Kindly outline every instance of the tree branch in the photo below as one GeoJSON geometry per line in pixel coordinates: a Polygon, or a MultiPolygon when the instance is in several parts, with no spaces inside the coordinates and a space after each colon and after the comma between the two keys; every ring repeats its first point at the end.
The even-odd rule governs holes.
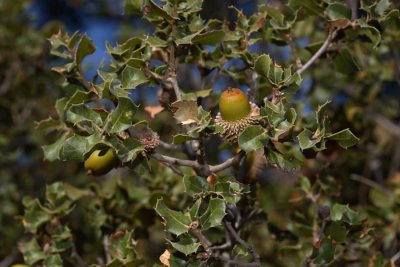
{"type": "Polygon", "coordinates": [[[161,162],[163,162],[174,165],[178,165],[190,167],[195,168],[200,168],[201,166],[197,161],[191,160],[181,159],[155,153],[150,155],[152,156],[151,157],[161,162]]]}
{"type": "Polygon", "coordinates": [[[330,31],[325,41],[315,54],[300,68],[297,71],[298,74],[301,74],[309,68],[320,56],[324,53],[331,43],[332,41],[336,36],[338,31],[336,30],[332,30],[334,31],[330,31]]]}
{"type": "Polygon", "coordinates": [[[250,254],[253,257],[255,265],[250,265],[253,266],[261,266],[260,260],[260,256],[256,253],[253,247],[242,239],[233,227],[231,223],[226,221],[224,221],[224,224],[226,228],[234,240],[235,241],[239,244],[243,246],[250,254]]]}
{"type": "Polygon", "coordinates": [[[213,173],[215,173],[223,170],[230,167],[241,159],[245,154],[244,150],[243,152],[242,150],[240,153],[230,158],[223,163],[222,163],[218,165],[211,165],[210,167],[210,171],[213,173]]]}

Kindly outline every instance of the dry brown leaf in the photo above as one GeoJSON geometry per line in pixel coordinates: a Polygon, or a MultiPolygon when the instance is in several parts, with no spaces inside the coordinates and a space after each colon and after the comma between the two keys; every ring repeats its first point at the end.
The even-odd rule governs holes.
{"type": "Polygon", "coordinates": [[[159,257],[160,262],[166,266],[170,267],[170,252],[167,250],[165,250],[163,254],[159,257]]]}
{"type": "Polygon", "coordinates": [[[163,111],[165,109],[162,106],[158,105],[156,106],[147,106],[143,109],[151,116],[149,117],[153,118],[159,113],[163,111]]]}

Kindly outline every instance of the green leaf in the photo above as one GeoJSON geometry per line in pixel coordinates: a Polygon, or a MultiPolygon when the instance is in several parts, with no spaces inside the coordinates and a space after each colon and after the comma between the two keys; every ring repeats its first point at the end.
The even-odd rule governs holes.
{"type": "Polygon", "coordinates": [[[185,236],[181,236],[178,242],[172,242],[168,240],[172,246],[174,248],[178,251],[186,255],[187,256],[193,253],[197,252],[197,251],[201,244],[198,242],[196,242],[197,240],[187,235],[183,235],[185,236]]]}
{"type": "Polygon", "coordinates": [[[142,10],[143,0],[124,0],[124,13],[130,15],[140,14],[142,10]]]}
{"type": "Polygon", "coordinates": [[[81,64],[81,63],[85,57],[89,55],[94,53],[96,50],[92,40],[87,37],[87,35],[83,35],[83,36],[80,40],[77,46],[75,56],[75,62],[77,65],[81,64]]]}
{"type": "Polygon", "coordinates": [[[202,200],[201,198],[197,199],[196,201],[192,206],[189,211],[190,216],[192,220],[196,220],[198,216],[198,214],[202,200]]]}
{"type": "Polygon", "coordinates": [[[104,130],[111,134],[114,133],[118,133],[123,131],[134,125],[134,123],[136,120],[134,116],[139,107],[135,105],[130,98],[126,97],[118,97],[118,104],[115,110],[113,110],[106,120],[104,130]]]}
{"type": "Polygon", "coordinates": [[[32,238],[29,242],[21,243],[20,249],[23,255],[25,263],[30,265],[31,266],[36,265],[34,264],[38,262],[45,259],[46,257],[45,253],[43,252],[41,248],[38,244],[35,238],[32,238]]]}
{"type": "Polygon", "coordinates": [[[267,145],[269,139],[265,132],[265,129],[260,126],[256,125],[251,125],[246,128],[240,135],[238,139],[238,143],[240,148],[245,151],[248,152],[256,150],[262,148],[267,145]]]}
{"type": "Polygon", "coordinates": [[[326,227],[325,232],[325,236],[326,236],[335,241],[340,243],[345,241],[348,233],[348,231],[342,222],[332,222],[326,227]]]}
{"type": "Polygon", "coordinates": [[[339,51],[339,52],[335,57],[333,61],[335,66],[335,69],[339,72],[346,75],[351,75],[360,69],[358,63],[352,54],[352,53],[348,48],[344,48],[339,51]]]}
{"type": "Polygon", "coordinates": [[[203,89],[205,90],[201,90],[189,93],[183,93],[182,98],[183,96],[183,100],[190,101],[197,101],[197,98],[205,97],[209,96],[213,89],[203,89]]]}
{"type": "Polygon", "coordinates": [[[192,42],[195,44],[210,45],[216,45],[221,42],[223,41],[225,33],[221,30],[213,30],[208,32],[200,34],[199,34],[192,39],[192,42]]]}
{"type": "Polygon", "coordinates": [[[172,103],[172,107],[177,109],[174,114],[175,119],[179,121],[180,123],[184,125],[193,123],[198,122],[198,106],[196,101],[180,101],[172,103]]]}
{"type": "Polygon", "coordinates": [[[84,157],[84,154],[87,152],[88,148],[88,143],[85,137],[77,135],[72,135],[72,136],[68,138],[65,142],[61,151],[61,159],[64,160],[72,160],[83,161],[84,157]]]}
{"type": "Polygon", "coordinates": [[[173,136],[173,140],[172,143],[175,144],[181,144],[187,141],[193,140],[196,139],[192,136],[184,134],[178,134],[173,136]]]}
{"type": "Polygon", "coordinates": [[[24,201],[25,210],[23,219],[23,223],[26,230],[33,233],[36,233],[38,227],[39,227],[45,223],[50,221],[52,218],[51,214],[50,214],[43,210],[41,205],[38,199],[29,199],[25,198],[24,201]]]}
{"type": "Polygon", "coordinates": [[[314,247],[311,257],[314,263],[320,266],[330,263],[334,258],[336,249],[336,247],[332,242],[332,240],[325,238],[323,241],[318,244],[318,247],[314,247]]]}
{"type": "Polygon", "coordinates": [[[45,259],[44,264],[45,267],[62,267],[64,266],[63,261],[60,255],[61,254],[52,254],[45,259]]]}
{"type": "Polygon", "coordinates": [[[390,192],[391,191],[387,192],[373,188],[369,190],[369,198],[372,203],[377,207],[383,209],[390,209],[395,203],[396,199],[395,195],[390,192]]]}
{"type": "Polygon", "coordinates": [[[264,149],[268,164],[275,164],[285,171],[292,172],[294,172],[300,169],[300,164],[301,162],[291,155],[285,155],[275,151],[268,149],[264,149]]]}
{"type": "Polygon", "coordinates": [[[135,241],[132,236],[133,235],[133,231],[119,231],[109,236],[109,240],[110,238],[109,247],[109,254],[110,252],[112,258],[121,260],[123,262],[136,258],[136,253],[134,249],[135,241]]]}
{"type": "Polygon", "coordinates": [[[184,188],[185,186],[185,192],[192,196],[195,194],[204,193],[208,191],[209,187],[208,183],[207,183],[206,179],[198,176],[189,176],[185,175],[183,178],[184,188]]]}
{"type": "Polygon", "coordinates": [[[327,10],[328,17],[332,20],[343,19],[351,19],[351,11],[346,5],[339,3],[333,3],[329,5],[326,10],[327,10]]]}
{"type": "Polygon", "coordinates": [[[317,144],[321,141],[322,137],[323,136],[321,136],[314,138],[313,137],[314,133],[309,130],[305,128],[304,129],[297,137],[301,149],[303,150],[314,147],[317,144]]]}
{"type": "Polygon", "coordinates": [[[174,18],[166,11],[159,6],[152,0],[147,0],[147,8],[148,16],[157,16],[165,19],[169,21],[173,20],[175,17],[174,18]]]}
{"type": "Polygon", "coordinates": [[[68,136],[67,132],[54,143],[50,145],[46,145],[42,147],[44,154],[45,159],[52,161],[59,160],[60,158],[60,152],[64,144],[64,143],[68,136]]]}
{"type": "Polygon", "coordinates": [[[355,224],[359,223],[361,219],[358,213],[351,209],[350,209],[348,205],[338,204],[334,204],[334,205],[331,210],[331,220],[334,221],[342,221],[351,224],[355,224]]]}
{"type": "Polygon", "coordinates": [[[386,11],[390,9],[391,3],[389,0],[380,0],[377,4],[375,10],[375,12],[381,16],[385,14],[386,11]]]}
{"type": "Polygon", "coordinates": [[[222,220],[225,216],[226,214],[225,209],[226,211],[226,206],[225,201],[219,198],[211,198],[208,207],[206,211],[200,218],[200,224],[202,229],[205,230],[209,229],[209,228],[218,226],[222,224],[222,220]]]}
{"type": "Polygon", "coordinates": [[[238,182],[234,181],[217,179],[219,180],[215,183],[214,188],[215,193],[222,197],[228,203],[233,204],[238,202],[241,198],[243,189],[242,188],[238,182]]]}
{"type": "Polygon", "coordinates": [[[121,84],[121,89],[134,89],[139,85],[146,83],[148,80],[142,70],[133,67],[127,66],[126,66],[122,72],[121,75],[121,80],[122,86],[121,84]]]}
{"type": "Polygon", "coordinates": [[[166,223],[166,227],[169,232],[178,236],[189,231],[191,222],[190,216],[182,213],[182,212],[175,211],[168,208],[165,204],[162,199],[158,199],[156,205],[155,209],[158,214],[162,217],[163,217],[166,223]]]}
{"type": "Polygon", "coordinates": [[[271,65],[273,64],[272,60],[269,55],[264,54],[260,56],[255,60],[254,67],[255,71],[260,75],[265,77],[268,78],[270,74],[271,65]]]}
{"type": "Polygon", "coordinates": [[[78,104],[80,105],[75,105],[70,108],[67,112],[66,120],[74,124],[77,124],[84,121],[89,121],[99,126],[101,126],[103,123],[102,119],[99,113],[96,112],[84,104],[78,104]]]}
{"type": "Polygon", "coordinates": [[[141,143],[137,140],[132,138],[128,138],[123,141],[123,145],[122,147],[118,149],[118,156],[123,163],[132,162],[136,159],[136,158],[144,149],[141,143]]]}
{"type": "Polygon", "coordinates": [[[317,1],[311,0],[290,0],[289,2],[289,6],[295,9],[302,8],[303,8],[311,13],[319,16],[323,16],[324,9],[322,7],[315,3],[317,1]]]}
{"type": "Polygon", "coordinates": [[[338,141],[336,142],[342,147],[346,149],[357,144],[358,144],[359,140],[349,129],[344,129],[344,130],[328,135],[326,135],[326,139],[338,141]]]}

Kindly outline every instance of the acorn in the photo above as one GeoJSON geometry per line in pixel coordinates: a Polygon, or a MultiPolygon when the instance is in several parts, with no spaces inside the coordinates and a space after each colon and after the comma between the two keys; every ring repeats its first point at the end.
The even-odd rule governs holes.
{"type": "Polygon", "coordinates": [[[260,111],[256,104],[249,101],[247,95],[243,93],[240,89],[234,88],[229,89],[224,91],[221,95],[219,105],[219,112],[215,119],[215,124],[222,127],[223,129],[221,136],[226,140],[233,143],[237,141],[238,136],[244,131],[246,127],[250,125],[254,125],[260,123],[258,118],[260,111]]]}
{"type": "Polygon", "coordinates": [[[116,167],[118,162],[118,158],[116,154],[115,150],[107,146],[104,147],[95,149],[87,158],[84,163],[84,166],[88,173],[88,174],[97,175],[103,175],[107,173],[112,169],[116,167]]]}

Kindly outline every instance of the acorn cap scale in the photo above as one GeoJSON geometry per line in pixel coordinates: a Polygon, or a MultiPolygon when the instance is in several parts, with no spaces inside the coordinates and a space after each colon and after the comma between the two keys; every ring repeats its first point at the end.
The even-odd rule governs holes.
{"type": "Polygon", "coordinates": [[[235,88],[231,88],[224,91],[221,95],[219,103],[219,108],[221,116],[224,120],[229,121],[236,121],[248,116],[251,111],[251,106],[249,102],[248,97],[239,89],[235,88]]]}

